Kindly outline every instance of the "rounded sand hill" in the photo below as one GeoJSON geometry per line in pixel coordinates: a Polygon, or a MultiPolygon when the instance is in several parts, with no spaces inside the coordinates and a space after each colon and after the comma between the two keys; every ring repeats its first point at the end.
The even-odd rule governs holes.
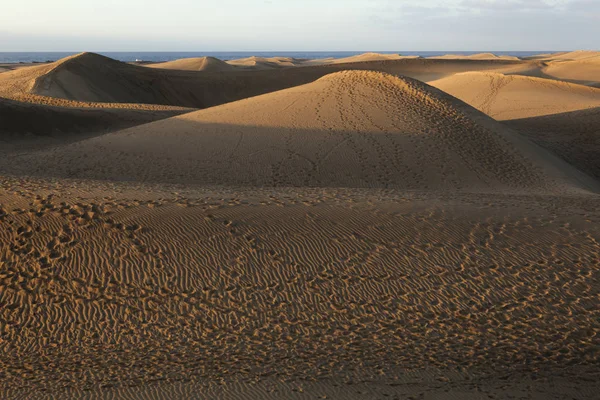
{"type": "Polygon", "coordinates": [[[212,57],[201,57],[197,58],[187,58],[162,63],[150,64],[145,66],[152,68],[166,69],[179,70],[200,71],[213,72],[230,71],[234,69],[234,67],[219,59],[212,57]]]}
{"type": "Polygon", "coordinates": [[[600,106],[600,89],[564,82],[527,76],[509,75],[490,72],[466,72],[447,77],[430,83],[432,85],[460,99],[497,120],[504,120],[534,117],[567,112],[600,106]]]}
{"type": "MultiPolygon", "coordinates": [[[[146,68],[117,61],[107,57],[93,53],[81,53],[46,65],[24,68],[4,73],[0,77],[0,96],[29,101],[40,102],[35,96],[40,96],[70,101],[89,102],[118,103],[177,104],[170,101],[170,94],[165,95],[158,86],[152,85],[156,78],[156,72],[146,68]]],[[[58,100],[57,105],[64,105],[58,100]]]]}
{"type": "MultiPolygon", "coordinates": [[[[531,143],[465,104],[415,80],[367,71],[347,71],[329,75],[310,84],[156,122],[40,153],[29,155],[28,170],[38,174],[109,180],[144,181],[217,185],[256,186],[366,187],[444,190],[560,190],[580,185],[584,176],[531,143]],[[71,168],[76,159],[77,171],[71,168]]],[[[17,168],[27,161],[21,160],[13,163],[17,168]]]]}

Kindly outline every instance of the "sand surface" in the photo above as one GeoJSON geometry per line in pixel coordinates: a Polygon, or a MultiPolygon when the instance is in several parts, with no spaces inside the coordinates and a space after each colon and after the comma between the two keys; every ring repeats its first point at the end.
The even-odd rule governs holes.
{"type": "Polygon", "coordinates": [[[548,55],[561,60],[407,59],[369,54],[349,60],[254,59],[226,64],[208,59],[177,60],[168,65],[136,66],[85,53],[52,63],[0,72],[0,397],[8,399],[496,399],[596,399],[600,388],[600,204],[599,89],[575,83],[586,79],[577,68],[567,82],[544,75],[553,62],[585,62],[590,53],[548,55]]]}

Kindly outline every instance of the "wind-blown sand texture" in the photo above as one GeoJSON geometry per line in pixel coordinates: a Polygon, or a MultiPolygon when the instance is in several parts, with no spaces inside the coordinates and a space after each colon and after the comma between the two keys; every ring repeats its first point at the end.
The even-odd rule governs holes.
{"type": "Polygon", "coordinates": [[[308,65],[278,57],[278,67],[237,66],[227,70],[180,70],[182,65],[196,66],[198,60],[176,61],[176,69],[129,65],[86,52],[57,62],[0,73],[0,301],[0,397],[8,399],[396,399],[596,399],[600,388],[600,281],[600,222],[597,88],[526,76],[541,73],[544,61],[390,59],[308,65]],[[450,94],[414,79],[430,81],[450,94]]]}

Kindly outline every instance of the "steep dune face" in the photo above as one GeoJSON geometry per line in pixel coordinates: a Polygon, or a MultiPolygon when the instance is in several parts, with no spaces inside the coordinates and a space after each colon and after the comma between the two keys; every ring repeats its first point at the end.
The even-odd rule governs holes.
{"type": "Polygon", "coordinates": [[[145,67],[164,69],[180,70],[213,72],[230,71],[234,69],[234,67],[219,59],[212,57],[201,57],[197,58],[189,58],[176,60],[162,63],[149,64],[145,67]]]}
{"type": "Polygon", "coordinates": [[[431,82],[430,84],[458,98],[494,118],[498,120],[505,120],[535,117],[545,115],[568,112],[600,106],[600,89],[592,88],[580,85],[533,77],[486,72],[469,72],[458,74],[431,82]]]}
{"type": "Polygon", "coordinates": [[[139,110],[117,109],[83,109],[52,107],[34,104],[18,102],[0,98],[0,138],[8,138],[17,139],[22,138],[26,135],[43,136],[48,136],[79,133],[88,134],[118,130],[174,116],[187,111],[181,110],[139,110]]]}
{"type": "MultiPolygon", "coordinates": [[[[417,81],[374,72],[348,71],[329,75],[310,84],[185,115],[122,131],[44,152],[28,155],[28,170],[38,174],[114,180],[254,186],[381,187],[441,190],[562,190],[578,186],[585,176],[463,103],[417,81]],[[75,159],[79,168],[75,171],[70,167],[75,159]]],[[[24,160],[8,163],[13,166],[24,165],[24,160]]]]}

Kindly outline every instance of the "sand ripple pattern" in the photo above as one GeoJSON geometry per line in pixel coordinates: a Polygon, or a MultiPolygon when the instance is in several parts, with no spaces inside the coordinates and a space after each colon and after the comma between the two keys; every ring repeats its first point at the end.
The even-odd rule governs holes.
{"type": "Polygon", "coordinates": [[[183,197],[70,199],[34,194],[3,195],[0,217],[0,388],[26,394],[42,388],[61,391],[134,386],[161,382],[217,380],[240,376],[260,382],[267,379],[322,379],[360,370],[364,379],[388,376],[396,367],[405,370],[437,368],[497,375],[548,374],[568,376],[569,367],[592,370],[598,366],[600,236],[598,230],[600,215],[595,201],[557,199],[545,203],[525,197],[461,198],[448,202],[380,193],[374,206],[369,196],[338,191],[309,193],[289,191],[267,194],[183,197]]]}

